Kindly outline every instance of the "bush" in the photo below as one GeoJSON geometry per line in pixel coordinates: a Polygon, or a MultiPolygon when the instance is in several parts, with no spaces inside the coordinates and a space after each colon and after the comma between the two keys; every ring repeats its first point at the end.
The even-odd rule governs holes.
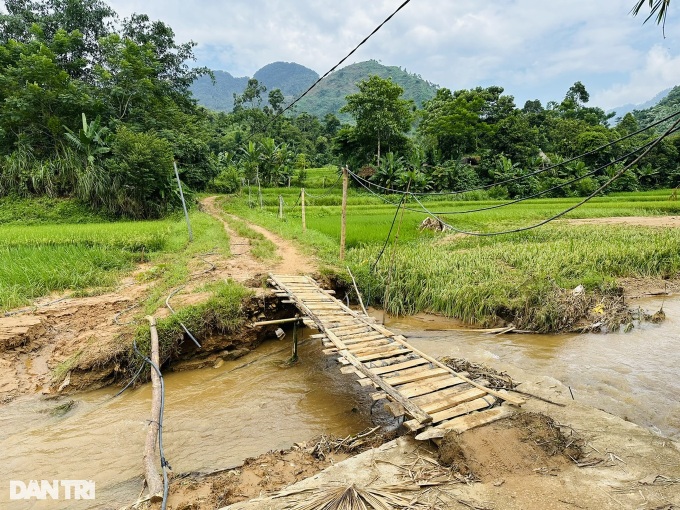
{"type": "Polygon", "coordinates": [[[221,171],[213,180],[208,187],[208,191],[219,193],[233,193],[238,192],[241,188],[241,184],[243,176],[240,170],[234,166],[229,166],[221,171]]]}
{"type": "Polygon", "coordinates": [[[105,165],[112,182],[112,198],[107,205],[115,213],[136,218],[151,218],[158,217],[168,211],[175,200],[173,189],[173,153],[170,143],[151,133],[136,133],[125,127],[120,127],[114,136],[111,145],[111,157],[107,159],[105,165]]]}

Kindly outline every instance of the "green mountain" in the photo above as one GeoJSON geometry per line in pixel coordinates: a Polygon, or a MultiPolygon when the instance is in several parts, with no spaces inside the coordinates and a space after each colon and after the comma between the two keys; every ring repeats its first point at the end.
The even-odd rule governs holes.
{"type": "Polygon", "coordinates": [[[418,75],[410,73],[395,66],[385,66],[374,60],[349,65],[329,75],[295,106],[296,113],[306,112],[321,118],[331,112],[344,121],[350,120],[348,115],[339,113],[340,108],[346,104],[345,96],[358,92],[357,83],[375,75],[385,79],[390,78],[404,89],[404,98],[413,100],[420,107],[423,102],[435,96],[438,86],[423,79],[418,75]]]}
{"type": "Polygon", "coordinates": [[[296,63],[280,62],[274,62],[263,67],[255,73],[253,77],[261,84],[265,85],[268,91],[279,88],[287,100],[291,101],[306,91],[312,84],[318,80],[319,76],[316,72],[306,67],[296,63]]]}
{"type": "MultiPolygon", "coordinates": [[[[646,126],[679,111],[680,109],[680,86],[676,86],[668,92],[666,96],[654,106],[647,109],[639,110],[635,110],[632,112],[640,126],[646,126]]],[[[662,132],[669,128],[671,124],[677,120],[676,117],[659,125],[656,129],[658,132],[662,132]]]]}
{"type": "Polygon", "coordinates": [[[210,76],[201,76],[193,82],[190,88],[193,95],[200,105],[215,111],[231,111],[233,108],[233,93],[240,94],[246,89],[249,77],[233,77],[230,73],[223,71],[214,71],[215,81],[214,85],[210,76]]]}
{"type": "MultiPolygon", "coordinates": [[[[349,121],[349,116],[339,114],[340,108],[345,105],[345,96],[358,92],[357,83],[374,75],[391,79],[404,88],[404,97],[415,101],[418,106],[435,95],[438,86],[423,79],[418,75],[410,73],[395,66],[385,66],[374,60],[349,65],[329,75],[295,106],[296,113],[306,112],[322,119],[327,113],[333,113],[344,121],[349,121]]],[[[256,72],[253,77],[266,86],[268,91],[279,88],[289,103],[309,88],[319,77],[317,73],[310,69],[296,63],[276,62],[267,65],[256,72]]],[[[212,84],[210,77],[204,76],[197,79],[191,86],[192,93],[200,105],[215,111],[231,111],[233,107],[233,93],[241,94],[247,85],[249,77],[235,78],[226,71],[214,71],[216,84],[212,84]]]]}

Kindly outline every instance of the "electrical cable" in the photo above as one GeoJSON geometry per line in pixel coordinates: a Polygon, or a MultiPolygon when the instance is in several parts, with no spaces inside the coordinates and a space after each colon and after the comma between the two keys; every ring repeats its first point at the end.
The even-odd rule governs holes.
{"type": "Polygon", "coordinates": [[[373,272],[384,253],[388,244],[392,231],[396,222],[400,207],[403,203],[407,195],[403,195],[400,202],[395,211],[395,214],[393,218],[392,223],[387,236],[385,240],[384,244],[381,250],[371,268],[371,272],[373,272]]]}
{"type": "Polygon", "coordinates": [[[165,396],[165,390],[163,377],[159,367],[150,359],[142,354],[137,347],[136,340],[133,340],[133,347],[135,352],[139,356],[154,369],[160,379],[161,395],[161,400],[158,427],[158,437],[160,461],[163,472],[164,488],[162,504],[162,510],[166,510],[169,488],[167,469],[172,469],[164,455],[162,435],[163,425],[163,419],[165,396]]]}
{"type": "Polygon", "coordinates": [[[415,195],[414,198],[426,213],[457,233],[481,237],[487,237],[521,232],[530,230],[539,227],[555,220],[583,205],[600,193],[610,185],[626,171],[636,164],[645,156],[657,145],[671,133],[677,129],[680,124],[680,118],[663,134],[659,137],[641,154],[633,161],[620,170],[606,182],[578,203],[547,219],[533,225],[511,229],[505,231],[489,232],[483,232],[485,233],[466,231],[455,227],[443,221],[434,214],[429,211],[415,195]]]}
{"type": "Polygon", "coordinates": [[[281,115],[290,109],[304,97],[324,79],[341,65],[363,45],[388,22],[401,10],[410,2],[410,0],[406,0],[381,23],[367,36],[358,44],[343,58],[322,76],[304,92],[277,115],[272,120],[281,115]]]}
{"type": "MultiPolygon", "coordinates": [[[[431,195],[455,195],[488,189],[492,187],[510,183],[540,174],[588,156],[595,154],[603,150],[644,132],[680,115],[680,110],[672,114],[636,131],[589,151],[541,169],[536,170],[525,175],[512,178],[490,184],[468,189],[455,191],[427,192],[412,192],[411,194],[420,196],[431,195]]],[[[357,176],[356,177],[366,182],[369,186],[384,190],[393,194],[404,194],[404,191],[387,188],[357,176]]]]}

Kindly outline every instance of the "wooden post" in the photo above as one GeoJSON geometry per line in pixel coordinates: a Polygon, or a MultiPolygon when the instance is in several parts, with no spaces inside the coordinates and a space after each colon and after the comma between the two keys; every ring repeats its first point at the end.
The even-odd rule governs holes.
{"type": "Polygon", "coordinates": [[[347,202],[348,180],[348,168],[346,164],[342,169],[342,176],[343,180],[342,189],[342,198],[341,221],[340,255],[340,260],[344,260],[345,256],[346,234],[346,216],[347,202]]]}
{"type": "Polygon", "coordinates": [[[306,232],[306,218],[305,197],[305,189],[301,187],[301,209],[302,225],[302,229],[303,233],[306,232]]]}
{"type": "Polygon", "coordinates": [[[279,195],[279,212],[278,217],[279,219],[283,219],[283,199],[282,195],[279,195]]]}
{"type": "Polygon", "coordinates": [[[294,321],[293,332],[293,343],[291,360],[290,361],[294,363],[298,361],[298,324],[299,320],[295,322],[294,321]]]}
{"type": "MultiPolygon", "coordinates": [[[[156,467],[157,456],[156,451],[156,443],[158,436],[161,405],[161,394],[160,379],[155,370],[151,366],[152,396],[152,409],[150,422],[145,444],[144,456],[145,476],[151,499],[152,502],[162,500],[163,488],[163,483],[156,467]]],[[[159,355],[159,344],[155,318],[151,316],[146,317],[150,324],[151,340],[151,361],[159,367],[160,366],[159,355]]]]}
{"type": "Polygon", "coordinates": [[[258,175],[257,179],[258,187],[258,193],[260,209],[264,208],[263,207],[263,203],[261,189],[261,185],[260,180],[258,175]]]}

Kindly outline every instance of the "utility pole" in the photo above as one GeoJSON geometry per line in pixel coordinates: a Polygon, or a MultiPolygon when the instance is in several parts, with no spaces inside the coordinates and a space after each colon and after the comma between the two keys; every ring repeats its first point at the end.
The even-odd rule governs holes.
{"type": "Polygon", "coordinates": [[[305,189],[301,187],[301,209],[302,229],[303,233],[306,232],[306,218],[305,197],[305,189]]]}

